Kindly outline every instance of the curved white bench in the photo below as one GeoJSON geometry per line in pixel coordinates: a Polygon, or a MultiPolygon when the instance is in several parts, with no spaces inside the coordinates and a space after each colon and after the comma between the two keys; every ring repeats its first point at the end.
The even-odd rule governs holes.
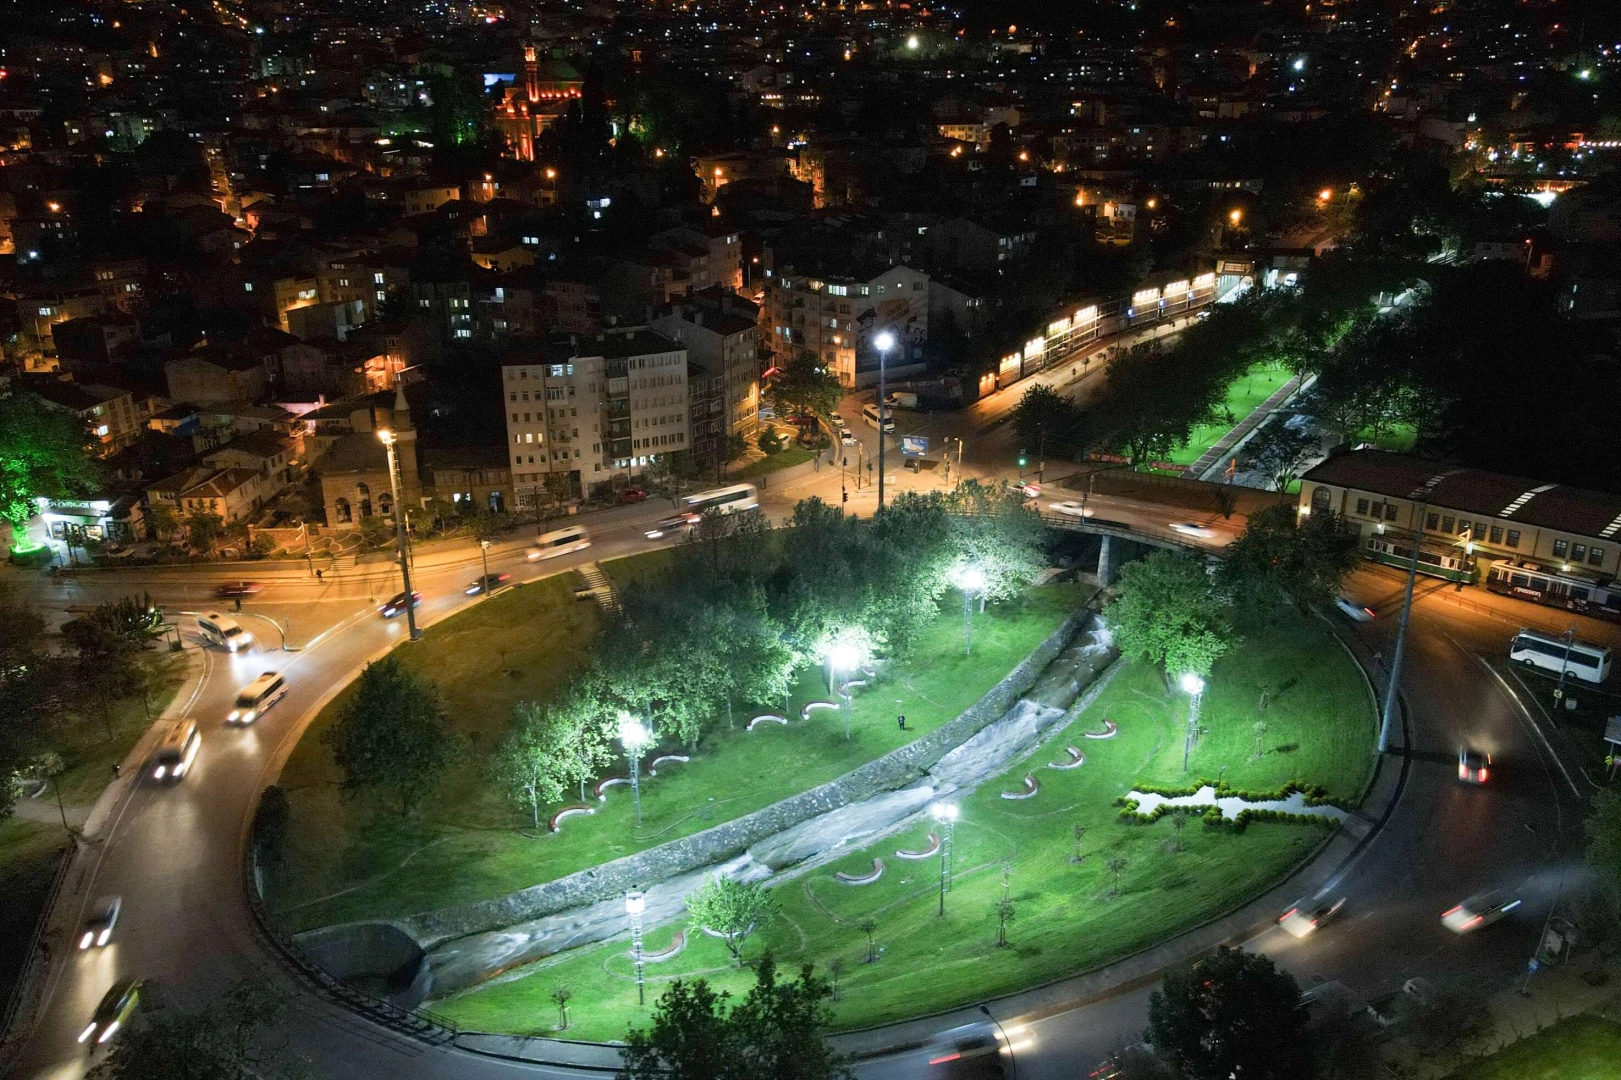
{"type": "Polygon", "coordinates": [[[864,687],[868,684],[866,680],[857,679],[848,681],[842,684],[840,688],[841,692],[846,696],[850,695],[854,688],[864,687]]]}
{"type": "Polygon", "coordinates": [[[753,731],[758,725],[768,722],[780,724],[786,726],[788,722],[787,718],[774,714],[763,714],[752,719],[747,726],[747,731],[753,731]]]}
{"type": "Polygon", "coordinates": [[[1067,770],[1076,768],[1084,764],[1084,754],[1072,744],[1064,748],[1069,760],[1048,763],[1049,768],[1057,770],[1067,770]]]}
{"type": "Polygon", "coordinates": [[[897,850],[895,853],[898,858],[905,860],[917,860],[926,859],[938,853],[941,846],[941,839],[939,835],[931,831],[928,835],[926,849],[917,851],[903,850],[897,850]]]}
{"type": "Polygon", "coordinates": [[[802,709],[802,719],[809,719],[812,711],[816,710],[837,709],[840,707],[837,703],[821,701],[813,701],[806,704],[802,709]]]}
{"type": "Polygon", "coordinates": [[[559,831],[562,821],[569,817],[581,815],[591,815],[595,813],[595,808],[583,804],[565,807],[553,815],[549,822],[549,830],[555,833],[559,831]]]}
{"type": "MultiPolygon", "coordinates": [[[[643,952],[642,959],[644,963],[660,963],[672,959],[683,951],[686,943],[685,931],[677,928],[671,945],[659,952],[643,952]]],[[[627,953],[628,956],[634,953],[627,953]]]]}
{"type": "Polygon", "coordinates": [[[1084,733],[1084,737],[1090,739],[1105,739],[1114,737],[1117,733],[1117,726],[1114,720],[1106,718],[1104,722],[1105,730],[1100,733],[1088,732],[1084,733]]]}
{"type": "Polygon", "coordinates": [[[870,884],[876,882],[882,875],[884,868],[881,858],[873,858],[873,869],[868,875],[850,875],[843,872],[836,872],[834,876],[840,882],[847,885],[858,886],[870,884]]]}
{"type": "Polygon", "coordinates": [[[605,801],[607,791],[612,787],[630,784],[630,779],[626,777],[610,777],[601,781],[594,786],[593,791],[599,802],[605,801]]]}
{"type": "Polygon", "coordinates": [[[656,776],[658,766],[665,763],[679,763],[684,764],[690,762],[690,757],[686,755],[675,754],[659,756],[652,761],[648,770],[649,776],[656,776]]]}
{"type": "Polygon", "coordinates": [[[1024,790],[1013,792],[1004,791],[999,794],[1002,799],[1013,800],[1022,800],[1034,797],[1039,791],[1039,784],[1033,774],[1027,774],[1024,780],[1024,790]]]}

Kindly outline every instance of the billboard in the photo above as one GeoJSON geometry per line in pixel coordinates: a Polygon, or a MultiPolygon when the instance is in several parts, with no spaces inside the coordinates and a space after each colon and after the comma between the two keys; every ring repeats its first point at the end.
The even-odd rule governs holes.
{"type": "Polygon", "coordinates": [[[924,457],[928,451],[928,437],[904,435],[901,438],[901,446],[903,457],[924,457]]]}

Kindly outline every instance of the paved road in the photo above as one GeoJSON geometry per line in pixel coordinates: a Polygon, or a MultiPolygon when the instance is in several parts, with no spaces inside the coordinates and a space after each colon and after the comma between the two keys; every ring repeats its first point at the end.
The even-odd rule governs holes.
{"type": "MultiPolygon", "coordinates": [[[[52,940],[64,942],[91,897],[115,891],[126,898],[126,912],[114,945],[94,954],[55,955],[48,968],[44,1002],[13,1076],[78,1077],[88,1061],[73,1039],[104,989],[120,974],[139,973],[155,981],[162,1002],[183,1008],[202,1004],[227,983],[251,971],[288,981],[257,938],[243,897],[238,854],[255,799],[297,739],[300,723],[330,691],[403,634],[403,622],[378,618],[373,602],[398,590],[392,578],[379,572],[316,583],[297,578],[272,584],[246,607],[260,644],[245,654],[199,653],[201,682],[183,706],[203,727],[203,745],[194,773],[174,787],[127,781],[112,793],[110,824],[79,858],[56,911],[52,940]],[[252,729],[226,729],[221,722],[235,689],[269,668],[288,674],[290,695],[252,729]],[[267,620],[290,621],[293,652],[284,652],[267,620]]],[[[1470,591],[1483,611],[1460,607],[1431,587],[1415,609],[1408,687],[1414,719],[1413,762],[1407,792],[1385,833],[1350,870],[1339,889],[1348,899],[1346,919],[1303,944],[1268,930],[1253,941],[1302,978],[1338,979],[1366,997],[1386,992],[1414,974],[1497,985],[1522,970],[1556,889],[1560,849],[1574,850],[1579,811],[1562,771],[1548,757],[1529,717],[1476,657],[1499,659],[1515,625],[1536,623],[1561,631],[1569,620],[1539,608],[1470,591]],[[1527,901],[1513,917],[1470,938],[1456,939],[1440,927],[1438,913],[1464,896],[1489,885],[1515,890],[1527,901]],[[1465,737],[1494,750],[1499,776],[1484,790],[1455,783],[1455,747],[1465,737]]],[[[327,1076],[485,1077],[549,1071],[416,1043],[376,1028],[309,994],[298,994],[284,1035],[327,1076]]],[[[1036,1021],[1020,1077],[1071,1076],[1078,1065],[1098,1060],[1142,1029],[1145,990],[1036,1021]]],[[[46,606],[89,605],[143,586],[170,609],[208,606],[214,584],[231,573],[86,575],[65,584],[43,576],[26,579],[26,589],[46,606]]],[[[595,547],[546,564],[528,564],[515,541],[492,550],[490,565],[521,581],[649,546],[642,531],[666,509],[643,504],[589,518],[595,547]]],[[[472,602],[460,590],[477,572],[478,556],[465,550],[418,559],[417,586],[426,595],[422,616],[431,621],[472,602]]],[[[1358,573],[1351,588],[1382,615],[1354,631],[1388,656],[1400,575],[1375,567],[1358,573]]],[[[1099,515],[1153,526],[1186,519],[1186,511],[1100,496],[1099,515]]],[[[779,519],[799,494],[825,491],[837,480],[825,473],[766,495],[767,512],[779,519]]],[[[915,1076],[927,1071],[917,1054],[866,1062],[863,1077],[915,1076]]],[[[1584,639],[1613,640],[1613,629],[1577,619],[1584,639]]]]}

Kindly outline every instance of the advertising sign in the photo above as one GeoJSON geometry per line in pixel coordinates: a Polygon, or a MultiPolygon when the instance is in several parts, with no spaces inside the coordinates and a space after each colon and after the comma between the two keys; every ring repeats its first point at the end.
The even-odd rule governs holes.
{"type": "Polygon", "coordinates": [[[928,453],[928,437],[905,435],[901,437],[903,457],[923,457],[928,453]]]}

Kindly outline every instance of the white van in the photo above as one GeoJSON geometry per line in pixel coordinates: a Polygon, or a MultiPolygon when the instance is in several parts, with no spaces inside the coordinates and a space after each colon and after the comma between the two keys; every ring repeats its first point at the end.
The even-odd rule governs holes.
{"type": "Polygon", "coordinates": [[[152,759],[152,778],[160,782],[180,780],[191,767],[200,745],[200,736],[196,722],[188,719],[180,719],[172,722],[163,737],[152,759]]]}
{"type": "Polygon", "coordinates": [[[278,672],[265,672],[240,691],[233,708],[228,715],[227,724],[251,724],[285,695],[287,688],[284,678],[278,672]]]}
{"type": "Polygon", "coordinates": [[[542,534],[537,539],[535,545],[527,550],[527,559],[531,561],[553,558],[590,547],[592,543],[588,532],[583,526],[571,526],[542,534]]]}
{"type": "Polygon", "coordinates": [[[253,643],[252,635],[243,628],[233,619],[220,613],[208,612],[198,617],[198,625],[201,635],[206,642],[223,647],[232,653],[246,648],[253,643]]]}

